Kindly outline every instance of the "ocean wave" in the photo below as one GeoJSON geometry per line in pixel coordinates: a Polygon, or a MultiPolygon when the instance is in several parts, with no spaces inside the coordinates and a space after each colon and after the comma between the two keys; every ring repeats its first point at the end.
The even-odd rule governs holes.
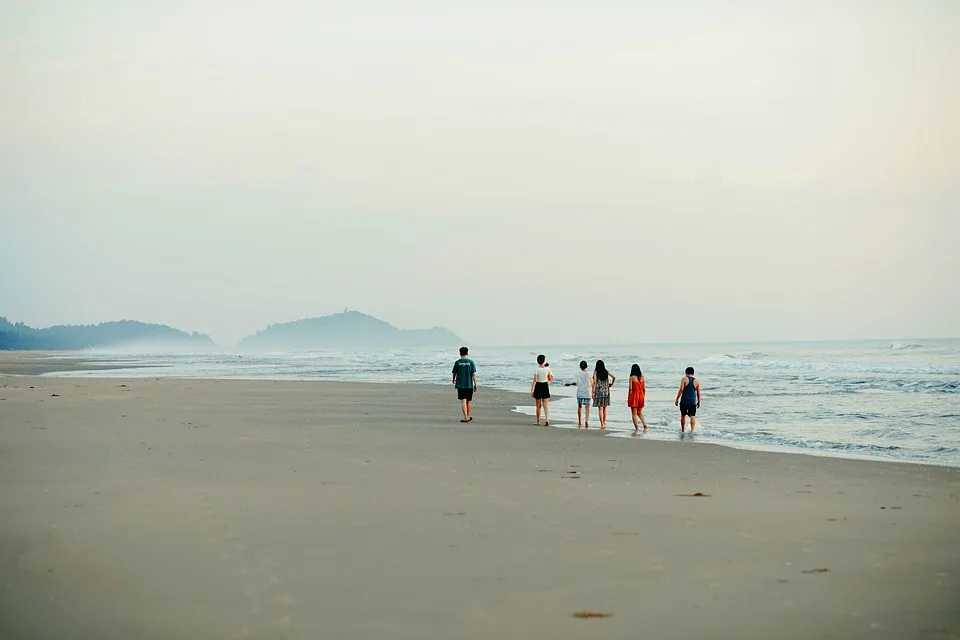
{"type": "Polygon", "coordinates": [[[741,359],[728,355],[710,356],[700,361],[700,364],[711,364],[721,369],[756,369],[766,371],[775,370],[787,373],[805,372],[814,373],[826,372],[860,374],[960,376],[960,366],[952,365],[941,366],[926,364],[913,364],[899,363],[892,365],[873,363],[814,361],[782,361],[741,359]]]}
{"type": "MultiPolygon", "coordinates": [[[[711,388],[709,391],[711,397],[720,398],[777,398],[845,395],[857,392],[838,385],[831,389],[816,388],[805,391],[785,391],[765,389],[761,391],[755,391],[748,389],[715,389],[711,388]]],[[[648,386],[648,390],[656,387],[648,386]]]]}
{"type": "Polygon", "coordinates": [[[960,452],[960,448],[947,446],[938,446],[933,449],[933,453],[938,454],[954,454],[960,452]]]}
{"type": "Polygon", "coordinates": [[[733,362],[747,362],[765,359],[770,356],[766,353],[761,351],[752,351],[743,353],[726,353],[710,355],[698,361],[698,363],[703,364],[733,362]]]}
{"type": "Polygon", "coordinates": [[[893,381],[898,390],[918,392],[943,393],[960,393],[960,380],[944,381],[929,380],[923,381],[901,381],[893,381]]]}
{"type": "Polygon", "coordinates": [[[841,392],[888,391],[914,393],[936,393],[955,394],[960,393],[960,379],[945,380],[886,378],[877,378],[875,379],[815,379],[814,384],[827,386],[841,392]]]}
{"type": "Polygon", "coordinates": [[[913,350],[920,349],[924,347],[924,345],[917,343],[892,343],[886,347],[890,351],[908,351],[913,350]]]}
{"type": "MultiPolygon", "coordinates": [[[[898,377],[877,376],[869,377],[846,377],[828,376],[793,377],[786,383],[781,382],[775,386],[771,385],[769,380],[760,379],[752,380],[713,380],[709,389],[711,397],[732,398],[760,398],[820,396],[833,396],[879,392],[949,394],[960,394],[960,378],[898,377]]],[[[648,381],[648,389],[659,388],[648,381]]],[[[671,388],[671,384],[662,388],[671,388]]]]}
{"type": "Polygon", "coordinates": [[[816,438],[807,439],[803,438],[796,438],[757,431],[748,433],[736,432],[725,432],[721,430],[703,430],[702,435],[721,440],[741,442],[745,444],[762,444],[822,451],[832,451],[840,453],[852,453],[865,455],[876,454],[889,454],[904,450],[904,447],[897,445],[882,445],[878,444],[845,442],[816,438]]]}

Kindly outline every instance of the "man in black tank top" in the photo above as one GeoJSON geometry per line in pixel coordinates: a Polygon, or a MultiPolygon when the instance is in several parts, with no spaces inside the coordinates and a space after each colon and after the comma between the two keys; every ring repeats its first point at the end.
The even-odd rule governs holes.
{"type": "Polygon", "coordinates": [[[694,367],[687,367],[685,371],[685,376],[681,381],[680,387],[676,396],[675,405],[679,406],[681,414],[680,420],[681,428],[681,432],[685,432],[686,422],[687,415],[690,417],[691,433],[695,430],[696,424],[696,413],[701,401],[701,392],[700,381],[694,377],[694,367]]]}

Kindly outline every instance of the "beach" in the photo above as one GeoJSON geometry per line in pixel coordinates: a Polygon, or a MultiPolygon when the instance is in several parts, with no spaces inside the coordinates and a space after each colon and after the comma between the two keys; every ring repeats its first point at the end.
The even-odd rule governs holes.
{"type": "MultiPolygon", "coordinates": [[[[472,424],[462,424],[452,386],[282,381],[56,378],[0,375],[0,632],[4,638],[770,638],[960,638],[960,468],[740,450],[695,442],[633,442],[578,430],[538,428],[511,408],[533,401],[523,395],[479,387],[472,424]],[[609,616],[577,618],[581,611],[609,616]]],[[[0,371],[13,372],[8,357],[3,357],[0,371]]]]}
{"type": "Polygon", "coordinates": [[[0,376],[7,375],[15,375],[20,376],[72,372],[114,372],[131,369],[144,370],[149,367],[134,365],[101,364],[84,359],[77,358],[75,352],[64,352],[0,351],[0,376]]]}

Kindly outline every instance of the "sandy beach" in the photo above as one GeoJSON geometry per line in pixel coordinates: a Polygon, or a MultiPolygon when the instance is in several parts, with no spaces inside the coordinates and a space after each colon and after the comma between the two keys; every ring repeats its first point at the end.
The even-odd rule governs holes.
{"type": "Polygon", "coordinates": [[[472,425],[462,425],[453,389],[432,386],[245,381],[77,379],[0,375],[0,638],[552,638],[873,638],[941,640],[960,637],[960,469],[748,451],[688,442],[632,442],[579,431],[538,428],[509,408],[531,399],[480,387],[472,425]],[[579,619],[577,611],[612,615],[579,619]]]}
{"type": "Polygon", "coordinates": [[[64,359],[57,358],[58,355],[75,355],[75,352],[0,351],[0,375],[38,375],[63,372],[80,371],[118,370],[143,367],[120,365],[105,365],[76,358],[64,359]]]}

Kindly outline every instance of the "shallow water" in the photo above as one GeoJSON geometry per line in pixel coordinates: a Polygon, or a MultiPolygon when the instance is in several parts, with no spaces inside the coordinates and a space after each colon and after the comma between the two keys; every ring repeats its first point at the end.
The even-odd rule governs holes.
{"type": "MultiPolygon", "coordinates": [[[[703,404],[699,413],[696,439],[739,446],[907,461],[960,465],[960,340],[898,341],[798,343],[672,344],[618,346],[473,348],[471,356],[477,362],[480,393],[485,385],[528,393],[537,353],[545,353],[558,379],[553,386],[552,422],[576,424],[575,390],[558,384],[573,378],[581,358],[592,362],[601,357],[619,380],[613,389],[609,420],[610,436],[628,436],[632,430],[626,399],[626,384],[632,362],[641,365],[648,387],[645,413],[650,429],[644,438],[665,439],[679,437],[678,412],[673,402],[685,366],[694,366],[703,388],[703,404]]],[[[172,377],[373,381],[448,384],[455,352],[428,350],[394,350],[383,352],[281,352],[255,355],[232,353],[198,354],[129,354],[94,351],[81,356],[101,362],[150,365],[148,369],[68,373],[56,375],[111,377],[172,377]]],[[[591,426],[598,426],[595,409],[591,426]]],[[[451,405],[457,403],[451,389],[451,405]]],[[[518,410],[532,413],[532,407],[518,410]]]]}

